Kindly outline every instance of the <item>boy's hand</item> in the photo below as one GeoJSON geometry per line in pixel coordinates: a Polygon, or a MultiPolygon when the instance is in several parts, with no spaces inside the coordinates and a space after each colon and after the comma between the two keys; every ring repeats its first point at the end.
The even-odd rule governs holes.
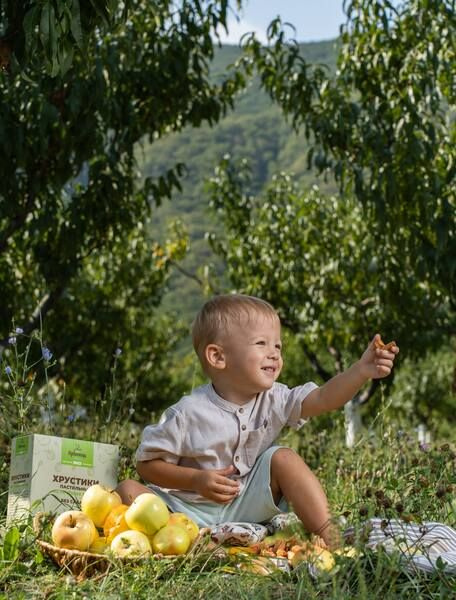
{"type": "Polygon", "coordinates": [[[217,470],[201,470],[195,475],[194,486],[195,491],[199,492],[203,497],[221,504],[228,504],[238,495],[239,489],[239,483],[228,478],[228,476],[236,472],[236,468],[232,465],[226,468],[217,470]]]}
{"type": "Polygon", "coordinates": [[[398,347],[395,343],[389,344],[383,347],[378,347],[381,343],[381,338],[379,334],[376,334],[359,361],[359,366],[364,377],[371,379],[377,379],[386,377],[390,374],[393,367],[393,363],[396,355],[399,351],[398,347]]]}

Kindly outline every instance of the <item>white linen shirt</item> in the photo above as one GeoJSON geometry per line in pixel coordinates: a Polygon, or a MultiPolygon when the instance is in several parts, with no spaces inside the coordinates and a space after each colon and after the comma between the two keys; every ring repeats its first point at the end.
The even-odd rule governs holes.
{"type": "MultiPolygon", "coordinates": [[[[219,396],[211,384],[202,385],[164,411],[158,424],[146,426],[142,434],[141,442],[136,453],[136,460],[139,462],[157,459],[182,466],[200,469],[221,469],[234,465],[239,472],[230,478],[240,481],[242,490],[243,482],[253,467],[258,456],[272,445],[284,426],[290,426],[298,430],[308,419],[301,419],[301,405],[304,398],[318,386],[312,382],[292,388],[276,382],[270,389],[257,395],[255,399],[241,406],[228,401],[219,396]]],[[[208,500],[194,491],[175,490],[166,490],[178,497],[193,502],[202,502],[208,500]]]]}

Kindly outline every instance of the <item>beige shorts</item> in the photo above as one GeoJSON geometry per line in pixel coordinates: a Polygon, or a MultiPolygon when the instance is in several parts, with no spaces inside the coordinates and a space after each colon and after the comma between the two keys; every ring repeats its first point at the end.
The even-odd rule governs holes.
{"type": "Polygon", "coordinates": [[[172,512],[183,512],[191,518],[201,527],[213,526],[220,523],[235,522],[262,523],[268,521],[276,515],[288,511],[288,506],[286,501],[283,497],[276,506],[270,486],[270,464],[272,456],[281,446],[272,446],[259,456],[252,470],[248,475],[240,495],[228,504],[219,504],[211,501],[203,502],[191,502],[180,498],[167,491],[153,484],[147,486],[164,500],[172,512]]]}

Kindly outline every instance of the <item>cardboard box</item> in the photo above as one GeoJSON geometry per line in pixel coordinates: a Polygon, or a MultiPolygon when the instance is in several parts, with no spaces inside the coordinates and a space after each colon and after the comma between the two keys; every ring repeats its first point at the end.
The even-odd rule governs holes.
{"type": "Polygon", "coordinates": [[[119,454],[118,446],[109,444],[34,434],[30,434],[13,438],[12,445],[7,516],[7,523],[22,518],[38,511],[52,512],[57,514],[69,509],[79,509],[81,496],[89,486],[99,483],[111,488],[117,487],[117,473],[119,454]]]}

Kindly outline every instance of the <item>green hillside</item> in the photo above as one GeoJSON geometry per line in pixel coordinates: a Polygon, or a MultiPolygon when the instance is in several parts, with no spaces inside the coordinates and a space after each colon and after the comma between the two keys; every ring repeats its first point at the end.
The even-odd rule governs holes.
{"type": "MultiPolygon", "coordinates": [[[[278,171],[285,170],[293,173],[306,186],[316,182],[316,176],[307,170],[306,150],[307,146],[305,138],[296,135],[285,121],[280,111],[260,89],[257,81],[253,81],[247,90],[239,97],[236,108],[212,128],[187,129],[150,144],[145,143],[138,155],[143,176],[159,175],[176,163],[181,161],[187,165],[188,171],[183,181],[183,192],[175,194],[172,200],[154,210],[154,235],[160,240],[166,228],[166,223],[177,217],[185,223],[191,240],[190,252],[182,265],[189,271],[194,272],[203,264],[214,259],[204,238],[205,232],[217,229],[208,209],[208,200],[204,190],[204,181],[213,174],[215,164],[228,152],[235,159],[248,158],[252,171],[252,191],[259,192],[268,180],[278,171]]],[[[174,309],[181,315],[190,317],[201,303],[202,297],[198,284],[176,271],[163,307],[174,309]]],[[[310,63],[326,64],[330,70],[334,70],[337,56],[336,40],[302,44],[302,53],[310,63]]],[[[224,46],[217,51],[212,67],[213,76],[216,80],[238,57],[240,50],[235,46],[224,46]]],[[[320,188],[334,190],[331,183],[319,181],[320,188]]]]}

